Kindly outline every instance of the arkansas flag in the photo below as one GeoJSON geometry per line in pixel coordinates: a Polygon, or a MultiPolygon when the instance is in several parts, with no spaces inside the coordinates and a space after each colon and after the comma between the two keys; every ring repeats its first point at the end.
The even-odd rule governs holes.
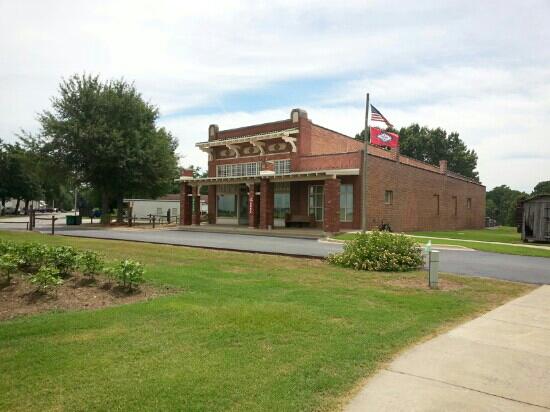
{"type": "Polygon", "coordinates": [[[399,141],[399,136],[395,133],[388,132],[375,127],[370,127],[370,143],[376,145],[394,148],[398,147],[399,141]]]}

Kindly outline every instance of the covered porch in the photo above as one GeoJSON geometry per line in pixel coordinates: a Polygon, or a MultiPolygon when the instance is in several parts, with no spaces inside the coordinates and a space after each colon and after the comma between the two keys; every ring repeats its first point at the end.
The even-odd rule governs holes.
{"type": "Polygon", "coordinates": [[[180,207],[181,213],[181,225],[188,226],[231,228],[234,232],[240,228],[260,230],[298,232],[308,231],[312,234],[324,232],[335,233],[345,229],[354,229],[360,224],[357,219],[358,211],[354,205],[359,198],[358,169],[313,171],[249,176],[194,178],[185,175],[180,179],[181,187],[180,207]],[[199,202],[200,191],[203,186],[208,187],[208,215],[206,221],[201,224],[201,218],[199,202]]]}

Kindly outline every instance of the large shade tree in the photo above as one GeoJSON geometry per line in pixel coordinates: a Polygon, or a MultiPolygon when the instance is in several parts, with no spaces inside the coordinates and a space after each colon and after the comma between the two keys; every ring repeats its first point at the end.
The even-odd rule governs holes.
{"type": "MultiPolygon", "coordinates": [[[[447,133],[444,129],[440,128],[431,129],[427,127],[422,127],[417,124],[412,124],[397,130],[389,128],[388,130],[399,134],[400,138],[400,153],[418,160],[434,165],[438,165],[440,160],[448,160],[448,169],[464,176],[478,180],[479,176],[476,170],[478,157],[475,151],[468,148],[457,132],[447,133]]],[[[359,140],[364,140],[364,130],[354,137],[359,140]]]]}
{"type": "Polygon", "coordinates": [[[101,194],[103,217],[109,214],[109,204],[115,199],[120,212],[124,196],[146,196],[154,197],[167,193],[177,173],[176,141],[168,131],[155,125],[160,113],[157,108],[144,100],[134,85],[123,80],[101,81],[98,76],[75,75],[59,84],[59,95],[52,99],[52,109],[44,111],[39,117],[46,151],[71,177],[75,184],[92,187],[101,194]]]}

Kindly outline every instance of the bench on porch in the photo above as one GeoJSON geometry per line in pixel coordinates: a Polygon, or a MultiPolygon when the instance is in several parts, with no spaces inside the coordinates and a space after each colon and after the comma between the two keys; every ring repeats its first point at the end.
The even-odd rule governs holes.
{"type": "Polygon", "coordinates": [[[306,227],[314,226],[315,220],[313,216],[293,214],[287,213],[285,216],[285,226],[287,227],[294,226],[301,227],[308,226],[306,227]]]}

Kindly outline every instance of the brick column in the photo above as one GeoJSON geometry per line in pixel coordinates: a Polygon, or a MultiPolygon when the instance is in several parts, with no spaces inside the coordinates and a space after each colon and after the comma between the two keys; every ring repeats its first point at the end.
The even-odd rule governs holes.
{"type": "Polygon", "coordinates": [[[200,208],[200,200],[199,187],[197,186],[193,186],[192,189],[192,224],[195,225],[200,225],[200,216],[201,215],[200,208]]]}
{"type": "Polygon", "coordinates": [[[248,224],[249,228],[255,228],[256,226],[256,210],[257,206],[256,202],[256,198],[255,191],[256,193],[256,188],[254,183],[249,183],[251,184],[248,184],[249,191],[248,196],[248,224]]]}
{"type": "Polygon", "coordinates": [[[266,229],[270,226],[273,227],[273,219],[274,197],[274,185],[266,179],[262,179],[260,185],[260,218],[259,229],[266,229]]]}
{"type": "Polygon", "coordinates": [[[182,182],[180,185],[180,225],[191,225],[191,206],[192,208],[191,197],[188,195],[191,194],[191,186],[186,182],[182,182]]]}
{"type": "Polygon", "coordinates": [[[217,192],[215,184],[210,186],[208,186],[208,223],[210,224],[214,224],[216,223],[217,199],[217,192]]]}
{"type": "Polygon", "coordinates": [[[339,232],[340,226],[340,180],[335,178],[325,180],[324,186],[324,215],[323,230],[328,233],[334,233],[339,232]]]}

